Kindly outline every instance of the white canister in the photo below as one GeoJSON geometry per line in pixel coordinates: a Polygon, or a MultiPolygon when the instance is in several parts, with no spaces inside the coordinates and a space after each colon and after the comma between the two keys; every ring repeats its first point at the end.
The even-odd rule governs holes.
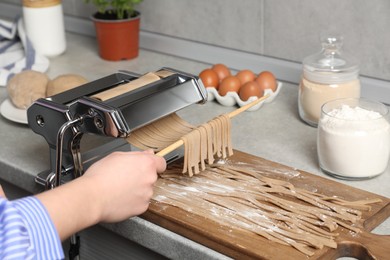
{"type": "Polygon", "coordinates": [[[384,172],[388,166],[390,154],[390,124],[388,120],[389,110],[384,104],[359,98],[336,99],[322,105],[322,111],[318,126],[318,138],[317,147],[319,163],[322,171],[332,176],[345,179],[365,179],[374,177],[384,172]]]}
{"type": "Polygon", "coordinates": [[[64,22],[62,4],[60,0],[23,0],[23,17],[27,35],[31,41],[37,53],[50,57],[56,56],[62,54],[66,48],[66,44],[64,22]]]}

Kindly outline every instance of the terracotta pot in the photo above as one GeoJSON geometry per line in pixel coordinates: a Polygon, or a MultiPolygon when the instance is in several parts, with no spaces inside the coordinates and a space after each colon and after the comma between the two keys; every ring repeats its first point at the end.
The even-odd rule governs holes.
{"type": "Polygon", "coordinates": [[[106,60],[112,61],[116,61],[132,59],[137,57],[139,53],[139,39],[140,17],[140,13],[136,17],[127,19],[117,20],[110,20],[98,19],[93,16],[91,18],[94,22],[96,31],[96,35],[98,43],[99,53],[100,57],[106,60]]]}

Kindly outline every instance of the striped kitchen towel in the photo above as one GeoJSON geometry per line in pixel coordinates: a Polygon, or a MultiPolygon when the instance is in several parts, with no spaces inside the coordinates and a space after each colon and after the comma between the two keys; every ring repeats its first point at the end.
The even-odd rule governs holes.
{"type": "Polygon", "coordinates": [[[3,20],[0,19],[0,86],[6,86],[7,82],[12,76],[24,70],[33,70],[41,72],[45,72],[49,66],[49,60],[45,56],[37,54],[31,42],[27,36],[25,31],[23,19],[21,17],[17,17],[14,22],[3,20]]]}

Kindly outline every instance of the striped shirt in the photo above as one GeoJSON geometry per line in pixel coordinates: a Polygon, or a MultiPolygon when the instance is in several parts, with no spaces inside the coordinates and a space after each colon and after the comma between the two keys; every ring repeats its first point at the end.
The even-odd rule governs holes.
{"type": "Polygon", "coordinates": [[[45,208],[38,199],[32,196],[12,201],[6,199],[0,196],[0,259],[64,259],[64,255],[61,242],[54,226],[45,208]]]}

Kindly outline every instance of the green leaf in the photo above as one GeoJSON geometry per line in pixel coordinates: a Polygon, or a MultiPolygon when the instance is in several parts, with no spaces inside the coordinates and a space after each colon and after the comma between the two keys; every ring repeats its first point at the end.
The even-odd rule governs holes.
{"type": "Polygon", "coordinates": [[[143,0],[84,0],[85,3],[90,3],[96,6],[97,9],[99,13],[103,13],[107,12],[111,10],[115,13],[118,19],[122,19],[127,17],[125,16],[131,17],[134,15],[135,9],[134,9],[136,5],[140,4],[143,0]]]}

